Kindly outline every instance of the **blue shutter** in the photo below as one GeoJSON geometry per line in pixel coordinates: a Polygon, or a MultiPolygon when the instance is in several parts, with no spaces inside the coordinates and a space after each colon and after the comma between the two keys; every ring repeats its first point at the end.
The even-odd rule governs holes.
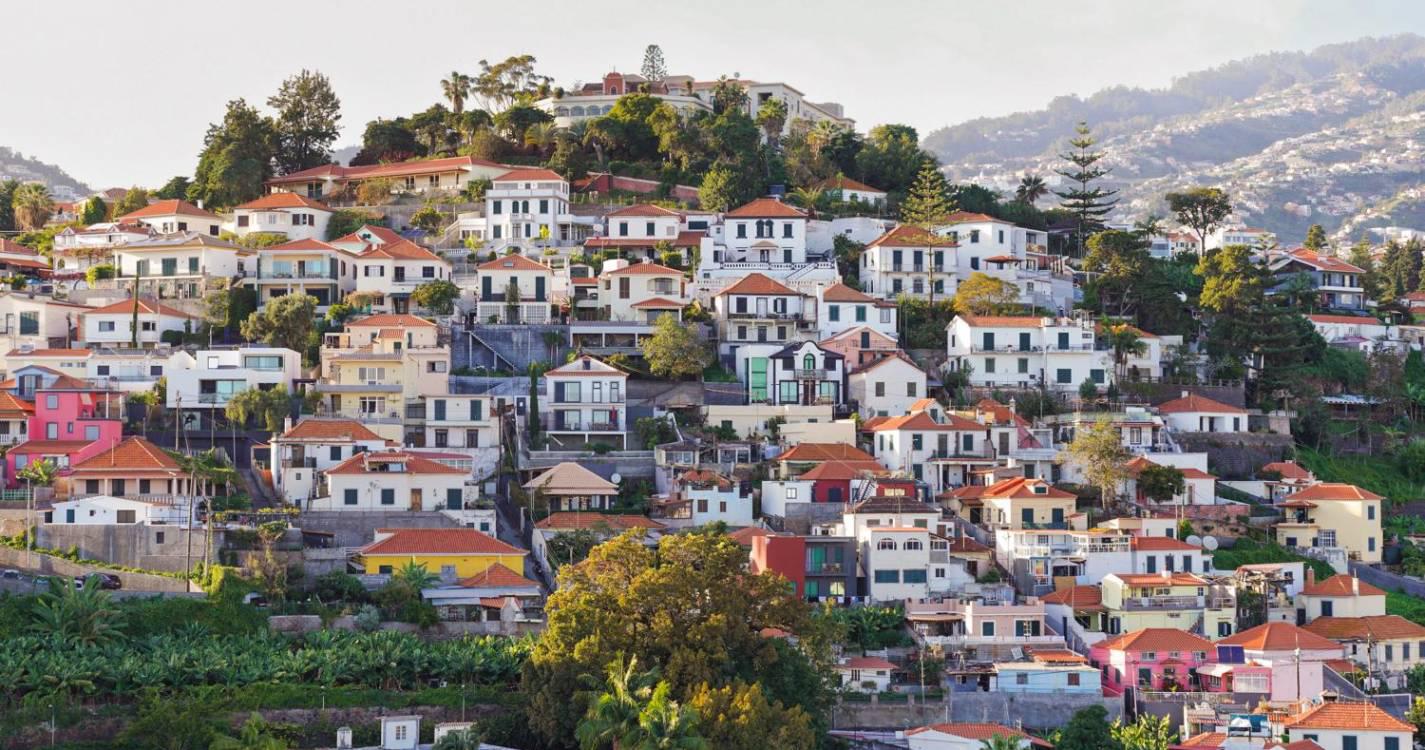
{"type": "Polygon", "coordinates": [[[358,505],[358,491],[355,489],[346,489],[344,492],[344,505],[358,505]]]}

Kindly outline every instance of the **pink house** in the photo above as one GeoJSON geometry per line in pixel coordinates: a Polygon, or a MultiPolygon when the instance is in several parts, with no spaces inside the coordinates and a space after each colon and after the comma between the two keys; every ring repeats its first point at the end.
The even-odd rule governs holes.
{"type": "Polygon", "coordinates": [[[1105,694],[1118,695],[1129,687],[1145,690],[1188,690],[1197,688],[1197,670],[1216,661],[1216,649],[1212,642],[1188,632],[1172,628],[1145,628],[1104,641],[1092,647],[1090,653],[1090,662],[1102,670],[1105,694]]]}
{"type": "Polygon", "coordinates": [[[0,385],[14,395],[34,400],[34,412],[28,419],[28,440],[11,448],[5,456],[5,474],[7,485],[12,488],[20,486],[17,473],[32,462],[51,459],[60,469],[65,469],[117,444],[123,440],[124,402],[122,393],[92,386],[86,381],[39,366],[28,366],[16,370],[12,379],[0,385]]]}
{"type": "Polygon", "coordinates": [[[1208,665],[1199,670],[1202,687],[1209,692],[1226,692],[1253,697],[1249,704],[1262,700],[1282,702],[1314,698],[1325,689],[1323,668],[1326,662],[1344,658],[1344,648],[1341,644],[1286,622],[1270,622],[1216,641],[1217,663],[1208,665]]]}

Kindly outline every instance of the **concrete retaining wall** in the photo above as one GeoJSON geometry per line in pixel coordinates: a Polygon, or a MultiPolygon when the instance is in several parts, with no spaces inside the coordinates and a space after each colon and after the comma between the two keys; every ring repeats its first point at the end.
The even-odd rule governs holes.
{"type": "MultiPolygon", "coordinates": [[[[452,639],[470,635],[495,635],[516,636],[543,632],[543,622],[505,622],[499,621],[477,622],[441,622],[424,630],[410,623],[388,621],[381,623],[380,629],[418,634],[435,639],[452,639]]],[[[288,634],[301,634],[318,631],[324,627],[320,617],[313,615],[270,616],[267,623],[272,631],[288,634]]],[[[352,615],[334,618],[329,627],[334,630],[356,630],[355,619],[352,615]]]]}
{"type": "Polygon", "coordinates": [[[1392,573],[1358,562],[1350,562],[1349,567],[1351,572],[1365,582],[1388,591],[1399,590],[1412,596],[1425,598],[1425,583],[1420,580],[1392,573]]]}
{"type": "MultiPolygon", "coordinates": [[[[109,562],[116,565],[161,571],[180,572],[191,569],[191,563],[203,560],[206,537],[203,528],[187,529],[176,526],[40,524],[37,530],[36,541],[39,546],[60,550],[77,549],[81,557],[109,562]]],[[[220,549],[222,544],[222,530],[213,529],[213,549],[220,549]]]]}
{"type": "Polygon", "coordinates": [[[840,729],[906,729],[937,722],[988,722],[1012,726],[1018,723],[1031,730],[1048,730],[1065,726],[1077,710],[1100,704],[1108,711],[1109,722],[1123,714],[1122,700],[1089,695],[1077,696],[1061,693],[1018,695],[998,693],[952,693],[943,701],[909,704],[842,702],[832,708],[832,727],[840,729]]]}
{"type": "Polygon", "coordinates": [[[1209,471],[1222,479],[1250,479],[1265,464],[1281,460],[1289,454],[1293,447],[1292,438],[1288,435],[1265,433],[1178,433],[1173,436],[1186,452],[1204,452],[1208,454],[1209,471]]]}
{"type": "Polygon", "coordinates": [[[198,587],[187,581],[159,575],[126,572],[80,564],[62,558],[39,554],[30,555],[24,551],[0,546],[0,567],[18,569],[37,575],[71,577],[99,573],[113,574],[121,579],[124,591],[172,592],[199,591],[198,587]]]}

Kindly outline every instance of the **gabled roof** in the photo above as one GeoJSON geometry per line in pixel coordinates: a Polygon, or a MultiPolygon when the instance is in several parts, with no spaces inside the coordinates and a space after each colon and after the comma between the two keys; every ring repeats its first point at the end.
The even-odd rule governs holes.
{"type": "Polygon", "coordinates": [[[92,441],[82,440],[28,440],[10,448],[6,453],[15,454],[44,455],[67,455],[92,445],[92,441]]]}
{"type": "Polygon", "coordinates": [[[1374,317],[1333,314],[1309,314],[1305,316],[1313,323],[1326,324],[1365,325],[1389,325],[1374,317]]]}
{"type": "Polygon", "coordinates": [[[806,219],[806,213],[777,199],[764,197],[755,199],[748,203],[726,212],[725,216],[729,218],[783,218],[806,219]]]}
{"type": "Polygon", "coordinates": [[[1323,255],[1302,247],[1292,250],[1286,257],[1291,260],[1299,261],[1317,270],[1342,273],[1352,273],[1363,274],[1364,270],[1351,264],[1334,257],[1323,255]]]}
{"type": "Polygon", "coordinates": [[[1005,479],[987,486],[981,496],[985,499],[1072,499],[1077,497],[1072,493],[1055,487],[1042,479],[1021,477],[1005,479]]]}
{"type": "Polygon", "coordinates": [[[479,573],[458,581],[459,585],[464,588],[501,588],[538,587],[537,583],[501,563],[494,563],[479,573]]]}
{"type": "Polygon", "coordinates": [[[1385,596],[1386,592],[1381,589],[1348,574],[1338,574],[1307,585],[1301,591],[1302,595],[1313,596],[1339,597],[1352,596],[1385,596]]]}
{"type": "Polygon", "coordinates": [[[1359,500],[1385,500],[1382,496],[1360,487],[1351,484],[1323,482],[1305,488],[1287,497],[1285,501],[1308,501],[1312,502],[1338,500],[1348,501],[1359,500]]]}
{"type": "Polygon", "coordinates": [[[152,203],[147,206],[115,218],[116,222],[123,223],[127,220],[150,218],[174,215],[184,215],[215,219],[219,219],[217,215],[196,206],[181,199],[167,199],[152,203]]]}
{"type": "Polygon", "coordinates": [[[636,303],[631,306],[635,309],[681,309],[686,306],[683,303],[660,297],[654,297],[636,303]]]}
{"type": "Polygon", "coordinates": [[[898,430],[921,431],[984,431],[986,426],[953,414],[945,414],[945,422],[936,422],[926,411],[919,411],[914,413],[891,418],[878,424],[872,430],[876,432],[898,430]]]}
{"type": "Polygon", "coordinates": [[[715,296],[731,294],[794,296],[802,296],[801,294],[760,273],[751,273],[731,285],[718,292],[715,296]]]}
{"type": "Polygon", "coordinates": [[[682,271],[664,266],[650,261],[643,261],[610,271],[603,275],[607,276],[628,275],[665,275],[682,276],[682,271]]]}
{"type": "Polygon", "coordinates": [[[875,457],[853,446],[842,443],[813,443],[803,442],[789,448],[777,456],[773,460],[777,462],[817,462],[833,460],[846,461],[865,461],[876,462],[875,457]]]}
{"type": "Polygon", "coordinates": [[[1218,640],[1218,645],[1237,645],[1253,651],[1291,651],[1298,648],[1306,650],[1326,650],[1340,653],[1341,645],[1336,642],[1301,628],[1291,623],[1277,621],[1263,624],[1218,640]]]}
{"type": "Polygon", "coordinates": [[[1261,470],[1265,472],[1277,472],[1283,479],[1300,480],[1310,479],[1313,476],[1309,470],[1294,461],[1279,461],[1269,463],[1263,466],[1261,470]]]}
{"type": "Polygon", "coordinates": [[[944,224],[949,225],[964,223],[980,223],[987,222],[1007,224],[1012,223],[986,214],[964,211],[957,211],[948,215],[942,219],[944,224]]]}
{"type": "Polygon", "coordinates": [[[1109,650],[1140,652],[1169,652],[1173,651],[1186,652],[1213,652],[1213,643],[1197,635],[1174,628],[1144,628],[1102,642],[1094,647],[1109,650]]]}
{"type": "Polygon", "coordinates": [[[563,177],[552,170],[540,168],[516,168],[493,178],[492,182],[509,181],[564,181],[563,177]]]}
{"type": "Polygon", "coordinates": [[[889,474],[887,469],[877,462],[873,461],[850,461],[831,460],[821,462],[816,466],[802,473],[797,479],[817,481],[821,480],[832,481],[844,481],[860,478],[867,475],[879,476],[889,474]]]}
{"type": "Polygon", "coordinates": [[[335,178],[360,179],[376,177],[424,174],[435,172],[448,172],[471,166],[504,167],[503,165],[469,156],[432,159],[416,159],[394,163],[353,166],[343,166],[336,164],[325,164],[266,180],[268,184],[306,181],[315,178],[335,178]]]}
{"type": "Polygon", "coordinates": [[[1163,571],[1159,573],[1115,573],[1109,574],[1126,584],[1130,586],[1204,586],[1208,584],[1206,580],[1192,573],[1163,571]]]}
{"type": "Polygon", "coordinates": [[[1202,547],[1169,537],[1163,536],[1133,536],[1130,540],[1130,545],[1133,550],[1140,551],[1201,551],[1202,547]]]}
{"type": "Polygon", "coordinates": [[[35,409],[34,403],[18,397],[6,391],[0,391],[0,418],[21,419],[33,414],[35,409]]]}
{"type": "Polygon", "coordinates": [[[391,473],[404,474],[452,474],[461,475],[470,473],[415,454],[401,451],[373,451],[359,453],[327,470],[327,474],[366,474],[379,475],[391,473]],[[404,472],[391,472],[376,470],[375,465],[398,464],[404,466],[404,472]]]}
{"type": "Polygon", "coordinates": [[[984,742],[999,736],[1024,739],[1034,746],[1041,748],[1050,748],[1051,744],[1046,741],[1027,734],[1021,730],[997,724],[983,723],[939,723],[905,730],[907,736],[933,731],[969,740],[973,742],[984,742]]]}
{"type": "MultiPolygon", "coordinates": [[[[1140,455],[1125,464],[1124,468],[1132,475],[1136,477],[1144,470],[1152,466],[1161,466],[1144,456],[1140,455]]],[[[1174,468],[1186,479],[1216,479],[1213,475],[1192,467],[1168,467],[1174,468]]]]}
{"type": "Polygon", "coordinates": [[[956,244],[948,238],[935,235],[921,228],[909,225],[897,225],[870,242],[867,247],[951,247],[956,244]]]}
{"type": "Polygon", "coordinates": [[[682,217],[680,212],[657,205],[644,203],[631,205],[614,211],[606,215],[609,217],[682,217]]]}
{"type": "Polygon", "coordinates": [[[380,241],[372,243],[377,245],[398,242],[404,239],[399,233],[388,227],[372,224],[366,224],[359,227],[356,231],[332,241],[338,243],[347,242],[364,244],[369,241],[361,236],[363,232],[371,235],[373,239],[380,241]]]}
{"type": "Polygon", "coordinates": [[[307,208],[330,212],[334,211],[322,202],[306,197],[294,192],[275,192],[263,196],[255,200],[236,206],[234,210],[262,210],[300,208],[307,208]]]}
{"type": "Polygon", "coordinates": [[[297,251],[328,251],[346,253],[344,249],[323,241],[310,238],[295,240],[258,249],[260,253],[272,252],[297,251]]]}
{"type": "Polygon", "coordinates": [[[602,525],[616,531],[638,528],[655,530],[664,528],[664,524],[644,516],[634,515],[607,514],[596,512],[581,512],[564,511],[552,513],[535,524],[539,529],[579,529],[594,528],[602,525]]]}
{"type": "Polygon", "coordinates": [[[408,240],[402,239],[398,241],[381,244],[358,255],[362,259],[373,258],[385,258],[397,260],[421,260],[448,263],[444,258],[408,240]]]}
{"type": "Polygon", "coordinates": [[[1374,704],[1367,702],[1354,703],[1338,700],[1323,703],[1301,714],[1284,719],[1283,724],[1287,729],[1319,729],[1415,733],[1414,725],[1401,721],[1374,704]]]}
{"type": "Polygon", "coordinates": [[[1040,598],[1045,604],[1063,604],[1079,610],[1102,610],[1102,591],[1100,586],[1096,584],[1076,585],[1056,590],[1040,598]]]}
{"type": "Polygon", "coordinates": [[[923,374],[924,372],[912,359],[901,350],[897,350],[889,354],[883,355],[868,363],[853,368],[848,374],[853,375],[860,373],[866,373],[874,370],[884,364],[894,361],[901,361],[923,374]]]}
{"type": "Polygon", "coordinates": [[[348,328],[355,326],[360,327],[401,328],[412,327],[436,327],[435,322],[409,314],[389,313],[369,315],[365,317],[346,322],[348,328]]]}
{"type": "Polygon", "coordinates": [[[1159,404],[1157,408],[1160,413],[1165,414],[1193,412],[1245,414],[1246,410],[1241,408],[1216,401],[1194,393],[1189,393],[1185,396],[1159,404]]]}
{"type": "Polygon", "coordinates": [[[862,192],[868,192],[885,194],[887,192],[842,175],[837,176],[823,180],[812,187],[827,191],[840,190],[848,190],[862,192]]]}
{"type": "MultiPolygon", "coordinates": [[[[907,513],[940,515],[940,510],[921,501],[912,496],[900,495],[878,495],[863,500],[849,507],[846,512],[859,514],[870,513],[907,513]]],[[[882,531],[887,527],[876,527],[882,531]]],[[[928,531],[928,529],[917,529],[923,531],[928,531]]]]}
{"type": "Polygon", "coordinates": [[[836,669],[885,670],[889,671],[896,669],[896,665],[889,661],[878,657],[859,656],[850,658],[843,662],[837,665],[836,669]]]}
{"type": "Polygon", "coordinates": [[[1318,617],[1307,624],[1304,629],[1321,636],[1339,641],[1366,640],[1418,639],[1425,638],[1425,627],[1397,615],[1387,615],[1352,617],[1318,617]]]}
{"type": "MultiPolygon", "coordinates": [[[[153,300],[138,298],[137,303],[138,312],[145,315],[154,314],[176,317],[191,318],[195,316],[153,300]]],[[[134,299],[128,299],[88,311],[83,315],[116,314],[132,314],[136,305],[134,299]]]]}
{"type": "Polygon", "coordinates": [[[551,268],[519,254],[509,254],[484,262],[477,266],[477,270],[534,271],[552,273],[551,268]]]}
{"type": "Polygon", "coordinates": [[[838,282],[822,291],[822,300],[829,302],[854,302],[874,304],[879,301],[843,283],[838,282]]]}
{"type": "Polygon", "coordinates": [[[523,485],[523,489],[543,491],[547,494],[583,494],[606,495],[617,494],[619,487],[577,463],[569,462],[561,462],[523,485]]]}
{"type": "Polygon", "coordinates": [[[141,437],[132,436],[126,438],[114,447],[97,454],[73,466],[74,473],[95,472],[111,472],[128,470],[141,472],[150,471],[177,472],[181,468],[178,462],[163,449],[141,437]]]}
{"type": "Polygon", "coordinates": [[[372,432],[358,421],[351,419],[334,419],[307,417],[281,435],[281,439],[286,440],[364,441],[384,441],[384,439],[372,432]]]}
{"type": "Polygon", "coordinates": [[[627,373],[617,367],[590,355],[582,355],[560,367],[545,371],[544,376],[566,377],[571,376],[608,377],[626,377],[627,373]]]}
{"type": "Polygon", "coordinates": [[[728,533],[729,538],[736,542],[740,545],[746,547],[752,546],[753,540],[757,537],[774,535],[774,533],[758,526],[747,526],[728,533]]]}
{"type": "Polygon", "coordinates": [[[426,554],[457,555],[525,555],[528,551],[514,547],[477,530],[468,528],[399,528],[395,529],[378,529],[377,533],[391,533],[388,537],[371,543],[361,548],[360,553],[366,555],[422,555],[426,554]]]}
{"type": "Polygon", "coordinates": [[[1030,423],[1018,414],[1008,405],[1002,404],[990,398],[984,398],[976,404],[976,410],[991,416],[993,425],[1001,425],[1012,424],[1024,427],[1029,427],[1030,423]]]}
{"type": "Polygon", "coordinates": [[[1022,328],[1041,328],[1043,319],[1037,316],[996,316],[964,314],[956,316],[972,327],[999,327],[1022,328]]]}

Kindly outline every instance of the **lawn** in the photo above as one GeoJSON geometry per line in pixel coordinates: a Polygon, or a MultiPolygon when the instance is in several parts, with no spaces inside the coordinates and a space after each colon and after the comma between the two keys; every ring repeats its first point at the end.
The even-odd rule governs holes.
{"type": "Polygon", "coordinates": [[[1418,624],[1425,625],[1425,599],[1418,598],[1401,592],[1391,591],[1387,592],[1386,607],[1387,614],[1398,615],[1418,624]]]}
{"type": "Polygon", "coordinates": [[[1222,548],[1213,552],[1213,566],[1218,570],[1233,570],[1242,565],[1302,561],[1314,570],[1318,579],[1322,579],[1333,576],[1335,572],[1327,562],[1306,557],[1293,552],[1273,542],[1263,544],[1246,538],[1238,538],[1232,549],[1222,548]]]}
{"type": "Polygon", "coordinates": [[[1297,460],[1313,472],[1319,480],[1326,482],[1341,482],[1354,484],[1386,497],[1393,503],[1404,503],[1425,499],[1425,486],[1410,481],[1400,470],[1396,463],[1389,458],[1378,456],[1332,456],[1300,445],[1297,450],[1297,460]]]}

